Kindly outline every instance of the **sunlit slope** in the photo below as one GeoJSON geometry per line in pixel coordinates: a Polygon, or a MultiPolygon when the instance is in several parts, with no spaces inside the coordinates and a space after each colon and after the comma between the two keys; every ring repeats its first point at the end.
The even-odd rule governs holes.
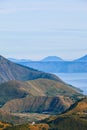
{"type": "Polygon", "coordinates": [[[36,96],[40,95],[39,96],[43,95],[42,96],[48,95],[46,96],[60,96],[58,95],[67,96],[72,96],[72,97],[80,95],[80,94],[79,90],[78,90],[74,88],[69,85],[62,82],[57,82],[52,80],[46,79],[36,79],[38,80],[29,81],[25,82],[31,87],[29,87],[29,91],[32,95],[36,96]]]}
{"type": "Polygon", "coordinates": [[[1,107],[4,111],[11,112],[30,112],[47,113],[61,113],[68,109],[72,104],[80,98],[81,98],[82,95],[76,90],[78,89],[73,88],[70,86],[62,82],[60,83],[61,82],[45,79],[36,79],[38,80],[33,80],[25,82],[17,81],[16,80],[5,82],[7,83],[2,83],[0,86],[1,91],[0,96],[0,101],[1,107]]]}
{"type": "Polygon", "coordinates": [[[32,125],[32,123],[30,124],[21,125],[9,127],[5,130],[87,130],[87,98],[84,99],[76,103],[72,106],[70,110],[69,110],[65,113],[57,116],[57,115],[44,120],[39,123],[32,125]]]}
{"type": "Polygon", "coordinates": [[[87,130],[87,98],[85,99],[84,99],[74,104],[71,108],[72,109],[66,112],[66,113],[59,116],[53,117],[52,117],[46,122],[51,126],[49,127],[53,129],[56,128],[54,129],[65,130],[63,129],[67,130],[65,129],[70,130],[87,130]]]}

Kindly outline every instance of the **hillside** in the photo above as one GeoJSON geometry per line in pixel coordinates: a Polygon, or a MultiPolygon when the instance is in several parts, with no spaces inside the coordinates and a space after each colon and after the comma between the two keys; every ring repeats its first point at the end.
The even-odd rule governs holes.
{"type": "Polygon", "coordinates": [[[68,109],[71,105],[81,97],[81,95],[79,91],[77,89],[73,88],[70,86],[61,82],[45,79],[36,79],[38,80],[33,80],[24,82],[18,81],[9,81],[5,83],[2,83],[0,86],[1,93],[0,94],[0,101],[1,109],[5,111],[14,112],[36,112],[41,113],[45,112],[50,113],[59,113],[63,112],[68,109]],[[54,108],[55,106],[55,110],[54,108]]]}
{"type": "Polygon", "coordinates": [[[16,81],[12,80],[14,81],[10,81],[0,84],[0,107],[1,107],[8,101],[13,99],[22,98],[26,96],[28,94],[29,96],[29,93],[21,89],[24,87],[26,88],[26,84],[20,81],[16,81]]]}
{"type": "Polygon", "coordinates": [[[51,116],[50,118],[43,120],[40,122],[33,125],[31,124],[20,125],[11,127],[9,127],[6,129],[4,130],[23,130],[21,129],[26,130],[87,130],[87,98],[84,99],[76,103],[72,106],[71,110],[69,110],[65,113],[57,116],[51,116]]]}
{"type": "Polygon", "coordinates": [[[29,87],[29,92],[34,96],[39,96],[37,95],[42,96],[60,96],[58,95],[63,96],[73,97],[77,95],[77,97],[80,93],[81,92],[72,86],[65,83],[55,81],[47,79],[38,79],[36,80],[26,81],[26,84],[31,87],[29,87]]]}
{"type": "Polygon", "coordinates": [[[70,106],[83,97],[78,90],[74,87],[65,83],[61,79],[56,76],[52,74],[42,72],[37,70],[13,63],[1,56],[0,57],[0,108],[1,106],[0,110],[2,115],[0,118],[1,121],[6,121],[10,122],[15,123],[16,121],[21,122],[25,122],[29,121],[29,117],[26,116],[27,113],[48,114],[59,114],[64,112],[70,108],[70,106]],[[22,118],[18,115],[20,114],[23,114],[24,112],[24,116],[22,118]],[[2,113],[6,112],[5,113],[5,114],[2,113]],[[8,119],[9,116],[9,121],[8,119]]]}
{"type": "Polygon", "coordinates": [[[12,125],[14,123],[15,124],[19,124],[24,123],[24,119],[19,117],[20,116],[16,116],[12,115],[8,112],[1,110],[0,111],[0,121],[1,123],[0,124],[3,123],[2,127],[0,127],[0,130],[1,130],[1,129],[5,123],[6,125],[7,123],[12,125]],[[9,122],[11,123],[8,123],[9,122]]]}
{"type": "Polygon", "coordinates": [[[23,112],[28,113],[30,112],[35,113],[44,113],[53,114],[57,113],[58,114],[63,112],[69,108],[73,102],[73,101],[68,98],[68,99],[63,98],[65,97],[53,97],[39,96],[37,97],[33,96],[29,97],[31,96],[20,99],[15,99],[8,102],[2,107],[2,110],[5,111],[12,113],[25,113],[23,112]]]}
{"type": "Polygon", "coordinates": [[[23,81],[36,79],[41,78],[47,78],[53,80],[60,81],[60,79],[56,76],[52,74],[46,73],[39,71],[38,71],[34,69],[25,67],[17,64],[13,63],[10,61],[1,56],[0,57],[0,83],[5,82],[11,80],[19,80],[23,81]]]}
{"type": "Polygon", "coordinates": [[[58,130],[58,129],[62,130],[66,129],[64,130],[68,129],[66,130],[86,130],[87,128],[87,98],[85,99],[84,99],[74,104],[75,105],[70,108],[72,109],[66,112],[66,113],[59,116],[53,118],[53,117],[51,118],[47,121],[51,128],[50,130],[53,130],[55,128],[58,130]]]}

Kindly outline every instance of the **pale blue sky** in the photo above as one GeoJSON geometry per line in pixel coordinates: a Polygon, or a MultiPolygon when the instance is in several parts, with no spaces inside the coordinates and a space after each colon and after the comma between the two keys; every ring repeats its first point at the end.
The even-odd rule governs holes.
{"type": "Polygon", "coordinates": [[[43,0],[45,1],[37,0],[0,0],[0,54],[6,57],[23,58],[36,59],[40,59],[46,56],[50,55],[54,55],[62,57],[64,59],[73,59],[84,55],[87,54],[87,1],[85,0],[43,0]]]}

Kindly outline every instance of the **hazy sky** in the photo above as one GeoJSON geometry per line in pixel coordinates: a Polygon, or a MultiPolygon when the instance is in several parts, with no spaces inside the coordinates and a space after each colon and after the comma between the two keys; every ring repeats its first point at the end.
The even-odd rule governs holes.
{"type": "Polygon", "coordinates": [[[34,0],[0,0],[0,54],[6,57],[23,58],[36,59],[40,59],[46,56],[50,55],[54,55],[62,57],[64,59],[73,59],[84,55],[87,54],[87,1],[85,0],[34,0]]]}

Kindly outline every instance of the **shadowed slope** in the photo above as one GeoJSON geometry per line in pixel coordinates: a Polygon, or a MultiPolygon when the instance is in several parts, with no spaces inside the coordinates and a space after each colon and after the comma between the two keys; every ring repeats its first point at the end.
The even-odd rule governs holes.
{"type": "Polygon", "coordinates": [[[25,97],[28,93],[28,95],[30,94],[25,91],[21,89],[23,88],[21,87],[25,87],[26,89],[26,84],[22,82],[18,81],[10,81],[0,84],[0,106],[1,106],[7,102],[8,101],[12,99],[21,98],[25,97]]]}
{"type": "Polygon", "coordinates": [[[46,73],[40,71],[34,70],[36,69],[29,68],[19,65],[16,64],[11,62],[11,61],[8,60],[1,56],[0,57],[0,83],[5,82],[11,80],[19,80],[23,81],[36,79],[41,78],[45,78],[58,81],[62,82],[62,80],[61,80],[56,76],[52,74],[46,73]]]}

